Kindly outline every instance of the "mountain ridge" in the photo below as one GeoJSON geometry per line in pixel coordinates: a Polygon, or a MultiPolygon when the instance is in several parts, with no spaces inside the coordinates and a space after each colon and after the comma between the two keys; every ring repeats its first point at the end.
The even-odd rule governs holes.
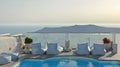
{"type": "Polygon", "coordinates": [[[42,29],[35,31],[35,33],[120,33],[120,28],[104,27],[95,25],[72,25],[74,26],[69,26],[55,27],[46,27],[42,29]]]}

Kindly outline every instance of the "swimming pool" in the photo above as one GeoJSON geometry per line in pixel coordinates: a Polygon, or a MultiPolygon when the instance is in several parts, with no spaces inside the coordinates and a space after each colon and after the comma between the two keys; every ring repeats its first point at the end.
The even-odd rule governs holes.
{"type": "Polygon", "coordinates": [[[51,58],[43,60],[28,59],[23,60],[18,64],[20,65],[16,67],[120,67],[120,62],[116,61],[98,61],[94,59],[88,58],[74,57],[53,57],[55,58],[51,58]]]}

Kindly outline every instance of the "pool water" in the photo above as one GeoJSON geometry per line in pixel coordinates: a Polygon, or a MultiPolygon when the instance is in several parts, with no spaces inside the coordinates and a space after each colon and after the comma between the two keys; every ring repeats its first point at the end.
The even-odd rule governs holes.
{"type": "Polygon", "coordinates": [[[120,62],[116,61],[98,61],[94,59],[88,58],[74,57],[56,57],[47,59],[43,60],[40,60],[28,59],[21,61],[18,67],[120,67],[120,62]]]}

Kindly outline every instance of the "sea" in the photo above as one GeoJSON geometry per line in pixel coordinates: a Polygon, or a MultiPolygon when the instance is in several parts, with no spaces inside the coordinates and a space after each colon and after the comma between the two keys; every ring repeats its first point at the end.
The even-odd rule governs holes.
{"type": "Polygon", "coordinates": [[[102,39],[106,37],[110,39],[112,41],[117,44],[120,44],[120,33],[32,33],[43,28],[45,27],[43,26],[31,26],[33,25],[29,26],[15,26],[9,25],[11,26],[0,26],[0,34],[9,33],[12,35],[21,33],[25,35],[27,37],[29,37],[33,39],[33,43],[41,43],[42,47],[44,48],[47,44],[48,43],[59,43],[57,44],[64,47],[65,45],[65,40],[69,40],[70,42],[70,47],[74,47],[73,48],[77,47],[77,44],[86,43],[90,44],[88,45],[92,47],[92,45],[96,43],[99,44],[103,44],[103,43],[102,39]]]}

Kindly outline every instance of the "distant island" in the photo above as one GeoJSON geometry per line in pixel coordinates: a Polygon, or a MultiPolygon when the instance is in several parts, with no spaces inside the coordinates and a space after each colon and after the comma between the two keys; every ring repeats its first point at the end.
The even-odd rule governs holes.
{"type": "Polygon", "coordinates": [[[36,31],[33,33],[120,33],[120,28],[104,27],[95,25],[73,25],[75,26],[71,26],[57,27],[46,27],[42,29],[36,31]]]}

